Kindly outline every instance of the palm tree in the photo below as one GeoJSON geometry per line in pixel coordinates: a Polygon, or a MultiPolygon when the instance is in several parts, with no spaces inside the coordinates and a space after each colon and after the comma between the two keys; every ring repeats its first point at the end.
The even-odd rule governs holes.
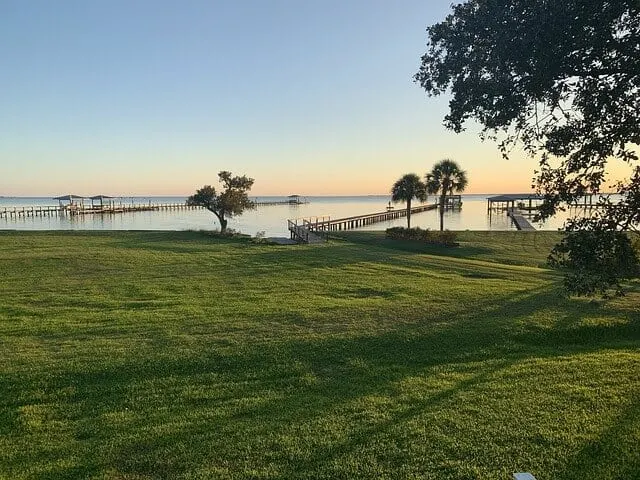
{"type": "Polygon", "coordinates": [[[415,174],[405,174],[398,180],[394,184],[391,190],[392,197],[392,201],[396,203],[401,202],[406,202],[407,206],[407,228],[410,228],[411,206],[412,199],[415,198],[422,202],[426,200],[426,185],[421,181],[419,176],[415,174]]]}
{"type": "Polygon", "coordinates": [[[468,182],[466,171],[462,170],[456,162],[450,159],[444,159],[435,164],[431,172],[427,174],[425,178],[427,194],[440,194],[439,208],[440,220],[440,231],[444,230],[444,216],[445,204],[447,195],[453,195],[454,192],[459,193],[465,190],[468,182]]]}

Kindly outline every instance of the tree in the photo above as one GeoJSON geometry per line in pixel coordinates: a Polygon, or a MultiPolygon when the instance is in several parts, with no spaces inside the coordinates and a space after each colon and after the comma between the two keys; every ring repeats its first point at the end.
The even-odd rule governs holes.
{"type": "Polygon", "coordinates": [[[222,234],[226,231],[228,221],[227,217],[231,218],[232,216],[241,214],[244,210],[255,208],[255,204],[249,199],[247,193],[251,188],[255,180],[244,176],[232,176],[231,172],[226,171],[222,171],[218,174],[219,180],[223,185],[224,189],[219,193],[216,192],[215,188],[209,185],[205,185],[194,194],[187,199],[187,205],[201,206],[215,214],[219,221],[222,234]]]}
{"type": "Polygon", "coordinates": [[[610,231],[583,229],[569,232],[559,244],[555,246],[549,257],[550,265],[569,269],[564,279],[565,288],[577,295],[593,295],[597,294],[607,297],[612,293],[620,296],[623,292],[620,280],[638,275],[640,269],[638,263],[633,261],[636,257],[630,237],[621,231],[610,231]]]}
{"type": "Polygon", "coordinates": [[[444,159],[435,164],[431,172],[427,174],[425,178],[427,193],[432,194],[440,194],[439,204],[440,226],[440,231],[444,231],[444,214],[447,195],[451,195],[462,192],[467,187],[468,181],[465,170],[464,172],[455,161],[448,159],[444,159]]]}
{"type": "MultiPolygon", "coordinates": [[[[588,223],[569,222],[565,230],[572,232],[586,227],[595,232],[637,230],[640,223],[640,169],[637,151],[640,140],[640,2],[636,0],[468,0],[453,7],[453,11],[444,21],[429,27],[427,49],[415,79],[431,97],[451,91],[450,110],[445,119],[445,126],[456,132],[463,131],[466,120],[475,120],[482,125],[481,137],[496,140],[505,158],[517,144],[523,146],[526,152],[539,158],[540,167],[533,185],[546,198],[539,218],[547,218],[584,195],[612,189],[620,195],[620,203],[611,202],[604,196],[600,197],[601,214],[588,223]],[[611,184],[606,176],[607,165],[614,159],[629,166],[631,173],[628,179],[611,184]]],[[[595,261],[584,264],[597,266],[595,261]]]]}
{"type": "Polygon", "coordinates": [[[392,201],[396,203],[401,202],[406,202],[407,214],[407,228],[410,228],[411,210],[411,203],[414,198],[420,201],[426,201],[426,191],[424,183],[420,179],[418,175],[411,173],[413,174],[406,174],[396,181],[391,189],[392,201]]]}

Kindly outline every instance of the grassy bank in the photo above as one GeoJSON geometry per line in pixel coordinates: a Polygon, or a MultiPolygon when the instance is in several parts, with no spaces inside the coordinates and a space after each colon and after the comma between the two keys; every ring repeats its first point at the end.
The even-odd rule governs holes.
{"type": "Polygon", "coordinates": [[[508,479],[513,471],[531,471],[540,479],[640,479],[640,294],[637,287],[629,296],[605,303],[563,298],[558,292],[559,277],[542,266],[556,235],[542,232],[462,233],[462,246],[453,250],[386,241],[381,233],[350,233],[325,245],[285,247],[254,244],[245,239],[215,239],[201,233],[105,232],[0,233],[0,478],[92,478],[115,479],[172,478],[366,478],[508,479]]]}

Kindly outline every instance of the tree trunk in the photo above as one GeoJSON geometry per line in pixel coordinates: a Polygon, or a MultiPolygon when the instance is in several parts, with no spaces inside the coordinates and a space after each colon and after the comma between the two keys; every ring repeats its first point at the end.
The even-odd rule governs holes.
{"type": "Polygon", "coordinates": [[[220,222],[221,228],[221,233],[225,233],[227,226],[228,221],[223,217],[218,217],[220,222]]]}
{"type": "Polygon", "coordinates": [[[220,231],[221,233],[225,233],[227,226],[228,221],[224,218],[224,213],[220,213],[212,209],[207,209],[216,215],[215,216],[218,218],[220,225],[220,231]]]}
{"type": "Polygon", "coordinates": [[[407,204],[407,228],[410,229],[411,209],[411,199],[408,199],[407,204]]]}
{"type": "Polygon", "coordinates": [[[439,212],[440,216],[440,231],[443,231],[444,227],[444,215],[445,207],[446,195],[446,191],[443,191],[440,198],[439,212]]]}

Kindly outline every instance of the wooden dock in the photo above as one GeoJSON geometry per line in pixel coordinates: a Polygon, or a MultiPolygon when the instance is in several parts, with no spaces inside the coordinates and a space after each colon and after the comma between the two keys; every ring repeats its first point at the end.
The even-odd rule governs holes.
{"type": "Polygon", "coordinates": [[[509,210],[508,209],[507,214],[512,220],[517,229],[517,230],[528,231],[535,231],[535,229],[519,210],[513,208],[509,210]]]}
{"type": "MultiPolygon", "coordinates": [[[[487,198],[487,211],[490,212],[493,210],[500,211],[508,211],[512,209],[516,209],[528,212],[536,212],[546,199],[543,195],[533,194],[504,194],[487,198]]],[[[569,208],[583,208],[587,209],[598,208],[602,205],[598,201],[598,195],[594,194],[587,194],[566,205],[569,208]]]]}
{"type": "Polygon", "coordinates": [[[293,206],[305,204],[310,203],[306,198],[299,195],[289,195],[286,199],[280,200],[266,200],[262,201],[254,200],[254,205],[259,206],[285,205],[289,205],[293,206]]]}
{"type": "Polygon", "coordinates": [[[288,220],[288,229],[290,233],[290,238],[300,243],[320,243],[328,239],[328,232],[313,231],[310,223],[311,222],[305,219],[300,220],[288,220]]]}
{"type": "Polygon", "coordinates": [[[273,201],[253,201],[254,205],[259,206],[266,206],[287,205],[300,205],[310,203],[305,200],[291,201],[293,200],[275,200],[273,201]]]}
{"type": "Polygon", "coordinates": [[[189,210],[203,208],[198,206],[190,206],[185,203],[165,204],[156,204],[150,203],[146,204],[115,205],[117,204],[101,206],[70,205],[58,206],[30,206],[8,207],[0,207],[0,218],[16,218],[39,217],[64,216],[107,214],[148,211],[183,210],[189,210]]]}
{"type": "MultiPolygon", "coordinates": [[[[406,208],[391,210],[363,215],[323,221],[310,222],[313,230],[320,231],[334,231],[345,230],[362,227],[376,223],[388,221],[406,217],[407,213],[406,208]]],[[[425,204],[411,208],[411,214],[419,213],[430,210],[434,210],[438,208],[438,204],[425,204]]]]}
{"type": "MultiPolygon", "coordinates": [[[[306,243],[313,243],[308,240],[310,233],[321,238],[326,238],[329,232],[353,229],[358,228],[376,223],[390,221],[407,216],[407,209],[399,209],[356,216],[334,219],[327,217],[314,217],[306,219],[296,220],[288,220],[288,228],[292,239],[306,243]]],[[[438,204],[425,204],[411,208],[411,214],[419,213],[430,210],[434,210],[438,208],[438,204]]]]}

